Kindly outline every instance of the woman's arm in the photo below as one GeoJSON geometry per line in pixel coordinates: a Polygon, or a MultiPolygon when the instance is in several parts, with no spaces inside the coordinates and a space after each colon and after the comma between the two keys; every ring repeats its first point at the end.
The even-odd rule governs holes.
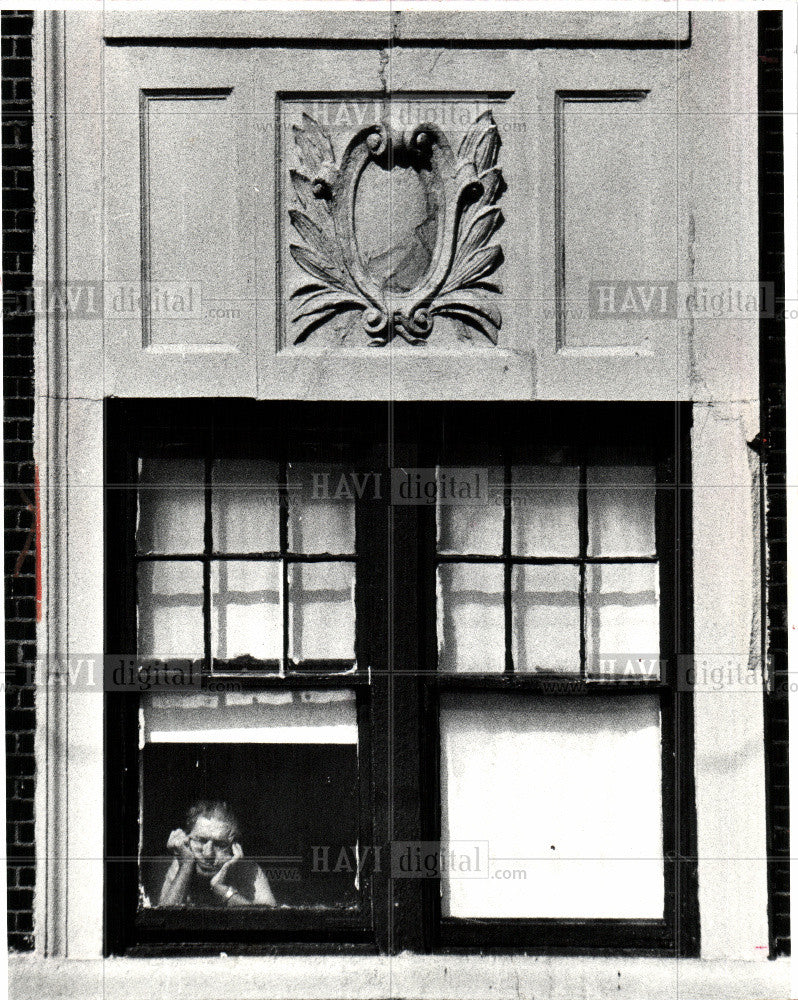
{"type": "Polygon", "coordinates": [[[271,889],[270,884],[266,875],[261,867],[257,864],[254,885],[254,893],[253,904],[258,905],[263,905],[276,906],[277,902],[271,889]]]}
{"type": "Polygon", "coordinates": [[[195,861],[193,854],[190,849],[187,836],[182,829],[172,830],[166,847],[176,855],[167,873],[160,894],[158,906],[182,905],[185,901],[189,882],[194,871],[195,861]]]}
{"type": "Polygon", "coordinates": [[[158,906],[182,905],[185,901],[188,886],[195,865],[193,860],[175,858],[166,874],[159,898],[158,906]]]}
{"type": "Polygon", "coordinates": [[[227,905],[231,907],[236,906],[261,905],[266,906],[276,906],[277,902],[273,894],[267,877],[260,866],[253,862],[254,870],[251,886],[247,886],[246,895],[237,888],[231,893],[229,889],[225,897],[227,905]],[[250,891],[252,895],[248,898],[250,891]]]}
{"type": "Polygon", "coordinates": [[[265,873],[254,861],[244,860],[243,850],[238,842],[232,844],[232,857],[221,868],[211,880],[210,884],[213,891],[230,907],[254,905],[277,905],[265,873]],[[252,897],[248,898],[251,890],[252,897]]]}

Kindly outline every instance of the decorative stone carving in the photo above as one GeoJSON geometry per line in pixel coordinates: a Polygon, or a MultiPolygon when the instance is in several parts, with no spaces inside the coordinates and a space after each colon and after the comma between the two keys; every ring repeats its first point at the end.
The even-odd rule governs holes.
{"type": "Polygon", "coordinates": [[[491,111],[482,112],[464,135],[455,158],[444,131],[430,122],[399,129],[386,122],[370,124],[352,135],[337,165],[330,136],[307,112],[293,129],[302,169],[289,171],[298,206],[288,212],[299,241],[290,245],[290,254],[310,279],[291,293],[297,344],[338,313],[361,311],[362,325],[373,346],[385,345],[398,335],[411,344],[424,344],[432,332],[436,316],[448,316],[482,332],[494,345],[503,319],[495,300],[502,290],[494,275],[504,259],[500,244],[491,241],[504,220],[497,203],[505,186],[497,161],[501,142],[491,111]],[[385,217],[385,228],[373,223],[385,217]]]}

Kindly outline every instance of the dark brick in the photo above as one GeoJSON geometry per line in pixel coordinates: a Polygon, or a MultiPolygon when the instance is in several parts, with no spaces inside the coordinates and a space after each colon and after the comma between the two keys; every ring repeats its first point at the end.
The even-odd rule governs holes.
{"type": "Polygon", "coordinates": [[[17,882],[20,887],[33,887],[35,883],[35,870],[31,867],[21,867],[16,868],[17,876],[17,882]]]}
{"type": "MultiPolygon", "coordinates": [[[[35,688],[28,686],[18,690],[18,701],[20,709],[33,709],[35,700],[35,688]]],[[[35,646],[33,655],[26,653],[24,645],[22,648],[23,658],[32,663],[35,652],[35,646]]],[[[33,728],[31,727],[23,727],[26,728],[33,728]]]]}
{"type": "Polygon", "coordinates": [[[6,168],[30,163],[30,150],[16,145],[4,145],[2,152],[3,162],[6,168]]]}
{"type": "Polygon", "coordinates": [[[16,835],[15,839],[18,844],[32,845],[34,842],[34,824],[31,822],[18,822],[16,825],[16,835]]]}
{"type": "Polygon", "coordinates": [[[0,27],[3,33],[9,35],[31,35],[33,26],[33,17],[32,13],[28,13],[15,11],[4,11],[0,17],[0,27]]]}
{"type": "MultiPolygon", "coordinates": [[[[760,344],[760,392],[763,403],[763,436],[766,440],[765,472],[769,498],[766,513],[766,540],[769,563],[767,594],[769,633],[767,640],[769,650],[786,648],[786,591],[784,571],[786,548],[785,490],[778,488],[786,485],[784,388],[785,370],[784,322],[777,317],[762,324],[760,344]]],[[[759,119],[760,221],[760,280],[773,282],[777,290],[777,309],[783,306],[784,271],[783,166],[783,128],[781,118],[764,112],[759,119]]],[[[772,659],[776,692],[765,699],[766,729],[769,738],[767,779],[769,786],[768,843],[771,856],[787,858],[789,850],[786,833],[788,809],[787,700],[785,696],[786,658],[775,655],[772,659]]],[[[782,103],[781,50],[781,15],[777,12],[759,13],[759,93],[760,111],[780,112],[782,103]]],[[[768,865],[771,919],[770,938],[771,955],[790,954],[789,893],[789,873],[786,865],[768,865]]]]}
{"type": "Polygon", "coordinates": [[[33,853],[31,845],[21,845],[11,842],[7,843],[7,857],[10,862],[20,866],[29,866],[35,862],[35,857],[33,853]]]}
{"type": "Polygon", "coordinates": [[[15,843],[26,843],[17,840],[15,834],[15,824],[28,821],[32,818],[32,802],[20,799],[12,799],[7,801],[7,826],[13,835],[10,839],[15,843]]]}
{"type": "Polygon", "coordinates": [[[32,59],[32,38],[30,34],[26,33],[15,37],[14,42],[15,55],[20,58],[28,60],[32,59]]]}
{"type": "Polygon", "coordinates": [[[25,799],[32,800],[35,793],[35,789],[34,780],[27,778],[18,778],[13,780],[13,793],[15,797],[25,800],[25,799]]]}
{"type": "Polygon", "coordinates": [[[26,755],[9,755],[6,760],[6,771],[9,776],[22,775],[26,775],[32,773],[34,769],[34,761],[32,756],[26,755]]]}
{"type": "Polygon", "coordinates": [[[32,398],[16,398],[14,399],[6,399],[4,410],[7,417],[28,417],[32,418],[34,406],[32,398]]]}
{"type": "Polygon", "coordinates": [[[32,101],[32,84],[30,79],[18,79],[14,81],[14,99],[18,101],[32,101]]]}
{"type": "MultiPolygon", "coordinates": [[[[6,717],[6,727],[18,730],[34,731],[35,726],[35,715],[34,710],[23,708],[10,711],[6,717]]],[[[14,774],[23,775],[29,773],[24,770],[17,770],[14,774]]]]}
{"type": "Polygon", "coordinates": [[[16,888],[8,891],[8,900],[9,908],[16,911],[23,911],[32,907],[32,891],[27,888],[16,888]]]}

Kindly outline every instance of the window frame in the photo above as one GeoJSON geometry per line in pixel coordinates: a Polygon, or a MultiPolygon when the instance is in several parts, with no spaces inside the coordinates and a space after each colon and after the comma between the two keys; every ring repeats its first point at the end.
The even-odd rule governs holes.
{"type": "MultiPolygon", "coordinates": [[[[368,524],[384,520],[381,504],[356,505],[356,554],[356,586],[355,659],[359,670],[351,672],[352,661],[314,661],[302,665],[284,662],[285,673],[276,673],[274,660],[220,661],[212,656],[209,633],[210,568],[208,514],[212,502],[209,476],[213,434],[222,428],[247,427],[255,435],[253,419],[260,414],[265,426],[283,426],[279,447],[284,454],[287,437],[313,433],[319,441],[324,427],[353,429],[352,422],[318,414],[319,407],[278,407],[244,401],[220,401],[106,400],[105,570],[106,673],[123,657],[136,656],[136,566],[142,561],[136,549],[137,460],[143,449],[149,449],[164,432],[167,445],[176,430],[205,456],[205,516],[203,577],[204,649],[202,685],[228,681],[250,688],[279,690],[319,688],[355,690],[358,737],[358,842],[377,843],[372,802],[373,687],[369,668],[379,631],[379,594],[375,592],[374,574],[361,569],[361,539],[364,567],[378,564],[369,549],[381,537],[368,524]]],[[[213,911],[197,908],[138,908],[139,794],[141,781],[138,736],[139,693],[105,687],[105,848],[104,937],[106,954],[233,953],[324,949],[337,946],[374,950],[373,875],[368,864],[361,870],[358,909],[318,911],[250,907],[213,911]]],[[[282,574],[287,573],[285,494],[281,489],[280,522],[282,574]]]]}
{"type": "MultiPolygon", "coordinates": [[[[255,922],[252,908],[209,927],[203,910],[188,914],[180,934],[152,908],[147,927],[136,926],[138,826],[137,715],[125,694],[109,691],[105,696],[105,767],[106,799],[105,954],[149,955],[227,953],[366,952],[523,952],[533,954],[582,954],[697,955],[699,946],[691,691],[677,690],[675,654],[692,651],[689,404],[508,402],[490,403],[298,403],[284,400],[106,400],[105,611],[107,652],[134,649],[135,580],[131,571],[135,524],[135,492],[114,485],[135,482],[135,456],[146,427],[166,441],[174,427],[224,425],[253,428],[256,420],[288,428],[297,425],[346,432],[384,477],[381,501],[359,507],[357,537],[356,659],[363,668],[359,675],[297,671],[287,677],[261,676],[257,683],[278,687],[344,686],[357,688],[362,843],[380,845],[387,861],[391,841],[436,841],[441,836],[439,702],[442,690],[491,689],[533,695],[540,687],[540,675],[438,675],[435,594],[435,508],[390,504],[390,470],[451,464],[443,445],[451,432],[470,441],[496,440],[498,430],[516,438],[534,428],[538,434],[581,434],[614,444],[653,440],[671,484],[672,508],[664,518],[657,503],[657,548],[669,571],[660,573],[660,653],[669,670],[664,684],[642,684],[661,693],[663,744],[663,817],[665,824],[666,911],[663,920],[497,920],[441,918],[439,882],[432,879],[391,879],[388,866],[363,872],[360,919],[310,927],[297,920],[255,922]]],[[[580,682],[567,693],[588,696],[612,691],[607,682],[580,682]]],[[[624,681],[626,694],[641,682],[624,681]]],[[[228,675],[241,681],[241,669],[228,675]]]]}
{"type": "MultiPolygon", "coordinates": [[[[544,429],[543,440],[569,443],[581,435],[581,451],[596,445],[652,444],[656,467],[655,539],[660,585],[659,625],[662,674],[659,682],[642,679],[594,680],[585,676],[584,593],[580,596],[580,677],[555,673],[518,673],[510,670],[511,590],[510,517],[504,516],[502,557],[483,560],[505,566],[505,673],[437,672],[436,567],[460,557],[438,556],[435,508],[426,508],[422,528],[428,603],[433,619],[427,623],[425,659],[432,666],[425,684],[425,726],[430,742],[425,784],[428,840],[440,841],[442,808],[440,772],[440,696],[449,691],[503,691],[520,695],[633,696],[637,692],[656,692],[660,695],[664,882],[663,919],[529,918],[455,918],[442,916],[440,891],[426,891],[435,952],[513,950],[539,954],[577,953],[581,954],[628,953],[689,957],[699,954],[695,801],[693,786],[692,692],[680,689],[677,655],[692,650],[691,587],[689,408],[676,404],[531,403],[535,429],[544,429]]],[[[524,404],[490,404],[494,418],[487,424],[474,406],[470,425],[463,420],[464,410],[451,403],[440,407],[439,436],[429,442],[426,465],[453,465],[443,442],[455,436],[474,436],[483,448],[486,440],[505,465],[504,498],[508,504],[511,479],[506,472],[532,420],[524,421],[524,404]]],[[[579,516],[579,566],[584,567],[592,562],[645,562],[641,559],[587,558],[584,463],[580,463],[579,516]]],[[[535,558],[521,558],[518,562],[535,563],[535,558]]],[[[476,458],[463,464],[480,465],[476,458]]],[[[579,580],[584,589],[584,569],[579,580]]]]}

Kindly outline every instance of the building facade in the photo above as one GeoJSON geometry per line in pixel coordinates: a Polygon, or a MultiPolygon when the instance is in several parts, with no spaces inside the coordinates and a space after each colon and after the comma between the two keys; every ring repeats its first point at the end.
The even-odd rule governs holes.
{"type": "MultiPolygon", "coordinates": [[[[18,712],[35,688],[35,750],[16,735],[15,756],[35,761],[35,952],[11,961],[16,995],[125,995],[160,988],[201,996],[466,996],[493,993],[729,996],[734,989],[789,996],[783,893],[785,719],[778,617],[767,618],[767,570],[778,605],[778,395],[778,324],[767,255],[772,217],[758,190],[767,130],[764,31],[752,13],[608,12],[586,14],[258,13],[53,13],[36,17],[34,135],[37,218],[34,288],[48,290],[35,322],[35,452],[42,621],[18,712]],[[203,874],[200,853],[240,844],[272,894],[203,874]]],[[[24,847],[26,813],[14,834],[24,847]]]]}

